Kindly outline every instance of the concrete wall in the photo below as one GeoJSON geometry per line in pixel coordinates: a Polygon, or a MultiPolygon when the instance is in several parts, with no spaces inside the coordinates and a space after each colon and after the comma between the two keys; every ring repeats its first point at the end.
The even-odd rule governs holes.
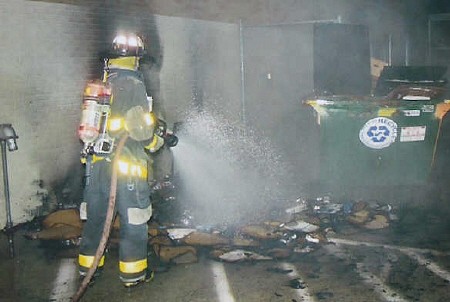
{"type": "MultiPolygon", "coordinates": [[[[373,1],[343,0],[330,1],[322,0],[253,0],[245,1],[213,0],[139,0],[127,1],[59,0],[51,1],[0,0],[0,123],[12,123],[19,136],[19,150],[8,154],[9,173],[13,218],[15,223],[29,220],[39,209],[41,204],[78,201],[80,188],[81,167],[78,162],[79,144],[76,134],[80,111],[81,93],[86,80],[99,76],[101,64],[96,54],[107,46],[117,28],[138,30],[150,45],[150,52],[157,62],[146,70],[147,80],[157,100],[164,102],[170,122],[185,118],[187,107],[216,108],[237,124],[241,121],[239,39],[239,20],[244,24],[267,24],[342,18],[343,22],[369,25],[373,54],[387,60],[388,37],[392,37],[393,44],[392,61],[401,65],[405,60],[405,37],[409,36],[414,47],[410,56],[412,63],[422,63],[425,51],[423,38],[426,34],[426,0],[373,1]]],[[[0,229],[5,223],[5,212],[0,210],[0,229]]],[[[0,197],[0,209],[4,209],[3,187],[0,197]]]]}
{"type": "MultiPolygon", "coordinates": [[[[30,218],[45,199],[46,192],[42,188],[50,188],[55,183],[63,180],[72,173],[72,165],[79,151],[73,146],[79,146],[75,134],[79,117],[80,99],[88,65],[89,58],[88,53],[93,50],[90,43],[78,44],[73,41],[83,41],[83,35],[92,23],[92,16],[86,13],[85,8],[55,4],[8,0],[0,2],[1,37],[0,64],[0,123],[11,123],[19,136],[18,142],[19,150],[13,153],[8,153],[9,177],[13,219],[15,223],[22,222],[30,218]]],[[[5,206],[2,187],[0,202],[0,226],[5,225],[5,206]]]]}

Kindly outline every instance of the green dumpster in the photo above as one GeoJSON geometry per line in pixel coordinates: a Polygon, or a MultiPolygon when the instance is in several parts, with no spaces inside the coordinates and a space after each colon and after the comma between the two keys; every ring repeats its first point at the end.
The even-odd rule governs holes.
{"type": "Polygon", "coordinates": [[[322,187],[332,190],[338,188],[416,185],[423,185],[427,183],[435,158],[441,122],[450,105],[450,101],[428,99],[419,97],[408,100],[388,100],[384,98],[366,97],[362,98],[335,96],[304,101],[315,109],[320,135],[319,154],[319,182],[322,187]]]}

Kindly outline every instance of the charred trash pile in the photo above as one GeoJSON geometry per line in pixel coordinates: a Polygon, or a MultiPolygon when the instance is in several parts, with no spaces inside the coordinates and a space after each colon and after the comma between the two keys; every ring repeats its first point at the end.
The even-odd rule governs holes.
{"type": "MultiPolygon", "coordinates": [[[[149,245],[156,256],[162,263],[183,264],[196,262],[200,253],[205,253],[210,257],[219,261],[232,262],[282,259],[313,252],[329,242],[327,238],[338,234],[340,227],[345,225],[354,226],[362,230],[376,230],[388,228],[391,223],[397,219],[394,208],[390,205],[376,202],[356,201],[335,202],[328,195],[311,199],[299,198],[295,200],[279,202],[277,208],[267,214],[267,219],[261,222],[244,225],[228,225],[208,226],[196,225],[192,222],[196,220],[185,211],[176,221],[159,222],[153,218],[149,223],[149,245]]],[[[59,209],[43,218],[37,229],[28,231],[24,237],[35,240],[59,242],[76,248],[80,241],[83,225],[77,209],[59,209]]],[[[120,220],[116,217],[110,239],[110,246],[118,244],[120,220]]]]}

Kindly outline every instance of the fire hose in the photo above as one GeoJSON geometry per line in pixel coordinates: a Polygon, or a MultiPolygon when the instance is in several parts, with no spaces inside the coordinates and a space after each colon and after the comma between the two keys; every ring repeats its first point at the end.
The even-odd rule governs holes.
{"type": "Polygon", "coordinates": [[[72,297],[72,301],[75,302],[79,301],[85,292],[97,268],[101,258],[103,255],[106,245],[108,241],[114,216],[114,212],[116,199],[117,182],[118,168],[118,163],[119,157],[126,141],[128,137],[128,133],[125,133],[121,138],[118,144],[115,158],[114,156],[113,164],[109,200],[102,236],[95,254],[93,262],[77,291],[72,297]]]}

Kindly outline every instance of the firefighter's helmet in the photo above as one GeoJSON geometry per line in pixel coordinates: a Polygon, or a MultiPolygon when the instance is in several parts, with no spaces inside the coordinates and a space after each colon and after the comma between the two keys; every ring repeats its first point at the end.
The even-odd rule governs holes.
{"type": "Polygon", "coordinates": [[[145,51],[143,42],[141,38],[137,35],[133,33],[127,34],[118,34],[114,39],[112,45],[112,55],[118,57],[132,57],[130,56],[142,58],[145,51]]]}

